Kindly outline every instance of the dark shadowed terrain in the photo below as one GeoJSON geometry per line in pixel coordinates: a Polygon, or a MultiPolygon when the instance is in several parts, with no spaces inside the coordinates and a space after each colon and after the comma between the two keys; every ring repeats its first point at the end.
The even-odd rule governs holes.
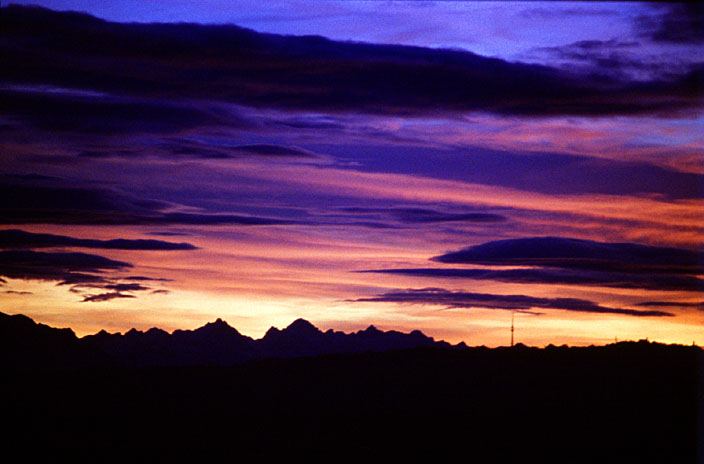
{"type": "MultiPolygon", "coordinates": [[[[419,333],[374,332],[378,344],[372,346],[362,330],[356,334],[324,333],[302,320],[280,331],[274,329],[259,342],[242,336],[240,343],[259,346],[260,357],[233,363],[210,357],[209,365],[176,365],[170,362],[157,363],[153,350],[142,344],[145,367],[136,367],[139,349],[133,348],[128,357],[105,340],[125,336],[105,334],[79,339],[71,332],[36,324],[26,317],[2,315],[0,328],[4,380],[0,384],[0,414],[10,427],[3,437],[4,443],[30,450],[62,449],[93,452],[214,451],[233,458],[243,452],[295,451],[348,453],[353,452],[457,452],[468,458],[510,455],[522,457],[544,456],[564,463],[583,458],[605,459],[626,455],[629,462],[696,462],[698,436],[697,418],[702,416],[702,349],[643,341],[582,348],[554,347],[470,348],[437,343],[419,333]],[[387,334],[389,346],[405,339],[406,349],[381,348],[387,334]],[[314,339],[326,354],[311,356],[314,339]],[[280,353],[277,357],[261,356],[266,349],[280,353]],[[98,346],[113,346],[111,354],[98,346]],[[269,336],[269,348],[261,348],[269,336]]],[[[221,321],[197,330],[153,333],[156,337],[186,340],[208,353],[208,338],[225,350],[235,330],[221,321]]]]}

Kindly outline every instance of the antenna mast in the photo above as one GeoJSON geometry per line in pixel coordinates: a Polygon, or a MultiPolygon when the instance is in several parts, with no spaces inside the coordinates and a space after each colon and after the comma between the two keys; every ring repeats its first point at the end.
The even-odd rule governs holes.
{"type": "Polygon", "coordinates": [[[511,331],[511,347],[515,346],[514,345],[514,321],[515,311],[512,311],[511,331]]]}

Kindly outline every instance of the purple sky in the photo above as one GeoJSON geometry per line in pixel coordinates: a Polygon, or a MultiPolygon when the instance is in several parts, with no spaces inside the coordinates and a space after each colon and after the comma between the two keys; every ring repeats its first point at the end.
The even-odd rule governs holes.
{"type": "Polygon", "coordinates": [[[428,2],[278,2],[103,2],[53,1],[40,4],[53,10],[6,8],[1,16],[10,41],[0,42],[0,52],[9,65],[0,72],[0,188],[3,198],[0,233],[0,289],[6,310],[54,325],[70,326],[80,334],[137,327],[190,328],[221,316],[249,336],[304,316],[322,328],[355,329],[372,324],[385,329],[420,330],[439,338],[495,346],[506,342],[506,325],[515,310],[525,343],[589,343],[631,338],[701,343],[704,211],[704,120],[702,116],[702,8],[638,3],[428,2]],[[82,11],[111,22],[57,12],[65,10],[82,11]],[[228,25],[147,24],[185,22],[228,25]]]}

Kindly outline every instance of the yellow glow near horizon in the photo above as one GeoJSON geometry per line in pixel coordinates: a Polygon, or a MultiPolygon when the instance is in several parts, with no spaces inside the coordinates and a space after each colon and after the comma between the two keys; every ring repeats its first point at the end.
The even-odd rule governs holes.
{"type": "MultiPolygon", "coordinates": [[[[7,283],[16,291],[32,292],[33,298],[18,294],[3,295],[3,311],[12,314],[24,314],[41,323],[56,327],[71,327],[78,336],[92,334],[104,329],[110,332],[125,332],[132,328],[143,330],[158,327],[171,332],[177,329],[194,329],[221,317],[243,334],[255,338],[261,338],[270,327],[284,328],[297,318],[307,319],[323,330],[330,329],[348,331],[361,330],[372,324],[382,330],[397,330],[405,332],[420,330],[427,335],[453,343],[465,342],[469,346],[500,346],[508,344],[511,311],[478,308],[450,309],[429,305],[407,305],[392,303],[376,303],[348,302],[332,299],[273,298],[262,295],[226,294],[175,290],[168,294],[146,295],[134,299],[78,304],[79,299],[65,288],[50,283],[12,280],[7,283]]],[[[532,346],[605,344],[615,341],[647,339],[657,342],[704,345],[704,334],[700,329],[704,317],[700,316],[693,320],[679,316],[675,318],[631,317],[613,314],[594,314],[551,310],[539,315],[516,313],[516,341],[532,346]]]]}

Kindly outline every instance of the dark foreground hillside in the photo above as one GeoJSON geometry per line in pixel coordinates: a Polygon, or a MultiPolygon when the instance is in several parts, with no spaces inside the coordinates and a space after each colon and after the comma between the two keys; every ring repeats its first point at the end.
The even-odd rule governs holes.
{"type": "Polygon", "coordinates": [[[98,454],[149,450],[218,452],[233,459],[248,451],[332,451],[343,457],[351,452],[459,452],[462,460],[510,454],[521,457],[547,456],[565,463],[587,457],[601,460],[625,454],[628,462],[696,462],[697,445],[697,417],[702,415],[701,384],[697,402],[697,384],[702,381],[701,349],[633,341],[603,347],[534,349],[521,346],[501,349],[472,348],[463,350],[432,348],[259,361],[228,367],[89,368],[26,372],[6,370],[0,389],[3,422],[11,427],[2,437],[5,444],[31,450],[62,448],[98,454]]]}

